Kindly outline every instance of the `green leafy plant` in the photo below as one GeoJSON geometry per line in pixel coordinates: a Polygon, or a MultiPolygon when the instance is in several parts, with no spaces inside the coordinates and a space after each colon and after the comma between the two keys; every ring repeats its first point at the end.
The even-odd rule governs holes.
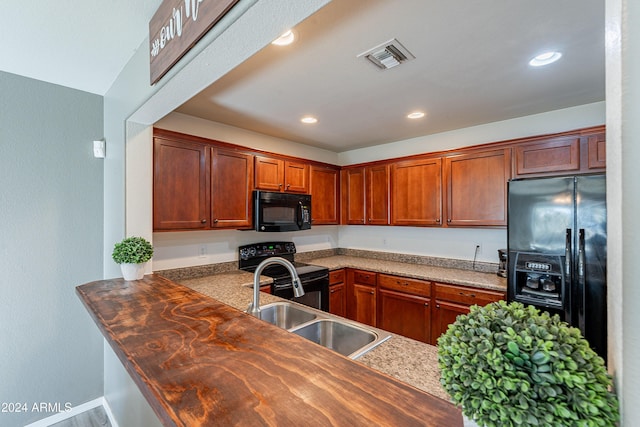
{"type": "Polygon", "coordinates": [[[552,316],[533,307],[514,302],[501,301],[484,307],[472,306],[469,315],[461,315],[438,340],[438,360],[441,373],[441,384],[467,417],[486,427],[529,426],[614,426],[619,418],[618,400],[611,390],[612,381],[605,368],[603,359],[592,350],[577,328],[571,327],[556,315],[552,316]]]}
{"type": "Polygon", "coordinates": [[[115,244],[112,256],[113,260],[118,264],[129,263],[135,264],[147,262],[153,256],[153,246],[145,239],[141,237],[129,237],[124,239],[120,242],[115,244]]]}

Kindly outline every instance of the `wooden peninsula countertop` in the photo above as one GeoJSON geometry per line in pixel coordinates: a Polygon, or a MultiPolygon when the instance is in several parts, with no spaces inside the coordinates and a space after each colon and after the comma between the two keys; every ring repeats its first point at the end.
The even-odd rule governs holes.
{"type": "Polygon", "coordinates": [[[259,320],[210,297],[156,275],[150,275],[139,281],[126,281],[119,279],[96,281],[77,287],[77,293],[107,340],[164,426],[227,426],[231,425],[380,426],[462,426],[461,411],[448,402],[419,390],[286,331],[259,320]]]}

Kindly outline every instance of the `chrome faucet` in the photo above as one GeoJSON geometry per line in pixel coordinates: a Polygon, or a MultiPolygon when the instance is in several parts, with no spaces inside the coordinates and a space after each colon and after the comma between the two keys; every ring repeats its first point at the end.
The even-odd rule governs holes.
{"type": "Polygon", "coordinates": [[[246,312],[256,317],[260,318],[260,306],[259,302],[260,286],[260,276],[262,272],[268,265],[275,264],[279,264],[287,268],[291,276],[294,295],[296,297],[302,297],[305,293],[295,268],[291,262],[281,257],[270,257],[261,262],[257,267],[254,273],[253,294],[253,303],[250,304],[246,312]]]}

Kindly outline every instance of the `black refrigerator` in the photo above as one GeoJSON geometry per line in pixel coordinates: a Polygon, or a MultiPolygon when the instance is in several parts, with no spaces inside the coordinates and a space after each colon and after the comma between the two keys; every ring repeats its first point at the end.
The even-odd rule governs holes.
{"type": "Polygon", "coordinates": [[[508,212],[508,300],[530,304],[554,314],[559,314],[563,320],[580,329],[592,348],[606,360],[607,345],[606,298],[606,183],[604,174],[577,176],[515,180],[509,181],[508,212]]]}

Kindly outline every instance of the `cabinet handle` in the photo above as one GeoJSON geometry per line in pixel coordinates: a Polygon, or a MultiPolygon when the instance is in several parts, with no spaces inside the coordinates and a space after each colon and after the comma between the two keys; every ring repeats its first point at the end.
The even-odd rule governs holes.
{"type": "Polygon", "coordinates": [[[447,219],[447,223],[451,223],[451,219],[449,219],[451,218],[447,219]]]}
{"type": "Polygon", "coordinates": [[[370,294],[373,295],[374,293],[374,291],[370,291],[370,294]]]}
{"type": "Polygon", "coordinates": [[[434,221],[439,224],[441,221],[441,220],[442,219],[438,218],[434,221]]]}
{"type": "Polygon", "coordinates": [[[363,219],[361,219],[361,223],[364,223],[366,221],[363,219]]]}
{"type": "Polygon", "coordinates": [[[206,219],[202,219],[201,222],[203,224],[204,224],[208,221],[206,219]]]}
{"type": "Polygon", "coordinates": [[[219,221],[217,218],[216,219],[215,218],[213,222],[217,224],[219,221]]]}
{"type": "Polygon", "coordinates": [[[428,303],[424,303],[424,306],[427,307],[430,305],[428,303]]]}
{"type": "Polygon", "coordinates": [[[288,185],[287,183],[286,188],[289,189],[291,185],[289,183],[288,185]]]}
{"type": "Polygon", "coordinates": [[[337,291],[334,289],[329,291],[331,292],[329,293],[333,293],[337,291]]]}
{"type": "Polygon", "coordinates": [[[464,296],[468,296],[474,298],[477,296],[474,294],[466,294],[463,292],[459,292],[459,295],[464,296]]]}
{"type": "Polygon", "coordinates": [[[368,219],[369,224],[372,220],[371,218],[368,218],[368,219]]]}
{"type": "Polygon", "coordinates": [[[280,183],[277,185],[281,188],[283,185],[284,184],[280,183]]]}
{"type": "Polygon", "coordinates": [[[436,304],[436,308],[439,309],[440,307],[440,305],[438,304],[436,304]]]}

